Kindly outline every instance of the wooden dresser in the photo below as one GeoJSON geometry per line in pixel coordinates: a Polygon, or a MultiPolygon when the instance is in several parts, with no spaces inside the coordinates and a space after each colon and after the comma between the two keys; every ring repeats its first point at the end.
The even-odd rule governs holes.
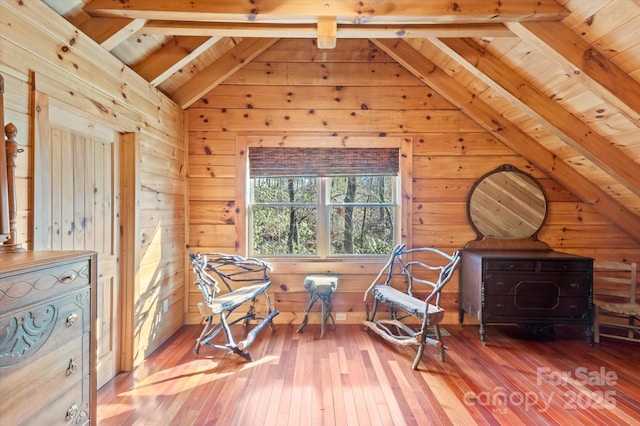
{"type": "Polygon", "coordinates": [[[24,424],[35,425],[72,425],[95,423],[96,416],[95,331],[96,301],[94,287],[97,281],[96,268],[96,255],[91,252],[30,252],[0,254],[0,423],[10,425],[24,424]]]}
{"type": "Polygon", "coordinates": [[[524,325],[534,329],[559,324],[584,324],[587,329],[587,342],[593,344],[592,321],[593,301],[592,297],[593,277],[593,259],[549,250],[476,250],[464,249],[461,254],[459,296],[459,322],[463,322],[465,311],[480,321],[480,338],[485,343],[485,325],[492,323],[508,323],[524,325]]]}

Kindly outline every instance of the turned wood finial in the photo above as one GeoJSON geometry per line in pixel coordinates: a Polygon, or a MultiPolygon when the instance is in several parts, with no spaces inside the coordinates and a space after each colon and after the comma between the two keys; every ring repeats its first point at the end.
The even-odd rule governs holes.
{"type": "Polygon", "coordinates": [[[15,144],[15,140],[14,140],[17,135],[18,130],[17,130],[16,126],[12,123],[8,123],[5,127],[5,134],[8,140],[7,142],[8,144],[11,139],[15,144]]]}
{"type": "Polygon", "coordinates": [[[23,150],[19,149],[15,138],[18,132],[17,127],[12,123],[8,123],[4,128],[6,139],[6,159],[7,171],[8,193],[9,221],[10,230],[9,234],[9,238],[4,244],[6,249],[12,249],[9,251],[23,251],[21,245],[17,243],[17,200],[15,188],[15,175],[17,154],[23,150]]]}

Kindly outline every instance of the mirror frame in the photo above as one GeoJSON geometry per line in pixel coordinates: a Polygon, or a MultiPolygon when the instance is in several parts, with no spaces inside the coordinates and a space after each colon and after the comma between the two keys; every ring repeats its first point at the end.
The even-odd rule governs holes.
{"type": "MultiPolygon", "coordinates": [[[[521,242],[528,247],[530,242],[536,242],[538,233],[546,221],[548,213],[548,203],[546,195],[543,188],[536,178],[525,172],[510,164],[504,164],[486,173],[476,180],[469,191],[466,202],[466,212],[468,222],[476,234],[476,241],[492,241],[496,248],[504,247],[505,248],[517,248],[521,242]],[[494,175],[501,173],[517,173],[521,175],[537,187],[544,201],[544,212],[538,228],[531,234],[514,237],[495,235],[485,235],[478,227],[473,218],[471,202],[475,191],[482,182],[494,175]]],[[[540,248],[547,248],[546,244],[541,243],[540,248]]]]}

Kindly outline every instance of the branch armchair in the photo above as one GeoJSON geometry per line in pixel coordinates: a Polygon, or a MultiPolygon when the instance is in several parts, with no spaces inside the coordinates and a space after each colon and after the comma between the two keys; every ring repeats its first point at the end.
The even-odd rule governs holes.
{"type": "Polygon", "coordinates": [[[261,260],[234,255],[189,253],[193,271],[196,277],[195,283],[202,295],[204,300],[198,304],[199,311],[205,318],[205,326],[197,340],[193,351],[198,355],[200,346],[205,345],[221,349],[229,349],[249,361],[253,360],[247,350],[254,341],[257,335],[266,325],[270,325],[271,329],[275,330],[272,320],[279,312],[273,308],[267,290],[272,285],[268,273],[270,266],[261,260]],[[242,341],[236,343],[230,327],[243,320],[245,327],[253,320],[259,320],[258,324],[250,331],[242,341]],[[255,307],[256,299],[261,295],[266,299],[267,317],[257,317],[255,307]],[[222,330],[225,334],[226,344],[217,344],[212,341],[222,330]],[[247,308],[246,313],[233,315],[235,311],[243,306],[247,308]],[[224,283],[224,289],[220,288],[219,282],[224,283]]]}
{"type": "Polygon", "coordinates": [[[445,350],[439,325],[444,316],[444,310],[440,305],[441,291],[450,279],[459,262],[459,252],[449,255],[439,250],[427,247],[414,249],[405,249],[404,243],[395,247],[389,259],[369,288],[365,291],[364,302],[366,306],[367,318],[363,323],[365,328],[377,334],[389,343],[402,346],[417,346],[418,350],[411,367],[416,370],[427,344],[439,348],[441,361],[445,360],[445,350]],[[427,292],[426,298],[414,296],[414,284],[421,284],[425,288],[420,292],[427,292]],[[380,305],[387,306],[391,318],[378,318],[380,305]],[[438,259],[438,263],[431,265],[417,259],[423,255],[438,259]],[[420,324],[418,328],[408,322],[412,318],[420,324]],[[429,328],[433,328],[434,338],[429,336],[429,328]],[[368,301],[371,297],[373,306],[370,311],[368,301]]]}

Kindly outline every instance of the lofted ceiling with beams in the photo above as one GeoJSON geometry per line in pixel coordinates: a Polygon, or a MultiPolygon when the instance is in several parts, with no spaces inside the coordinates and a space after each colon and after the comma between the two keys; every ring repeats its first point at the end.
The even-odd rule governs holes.
{"type": "Polygon", "coordinates": [[[345,38],[367,38],[489,131],[634,237],[640,242],[640,0],[457,0],[225,0],[207,1],[109,0],[42,0],[46,4],[185,109],[281,38],[313,38],[319,48],[330,49],[345,38]]]}

